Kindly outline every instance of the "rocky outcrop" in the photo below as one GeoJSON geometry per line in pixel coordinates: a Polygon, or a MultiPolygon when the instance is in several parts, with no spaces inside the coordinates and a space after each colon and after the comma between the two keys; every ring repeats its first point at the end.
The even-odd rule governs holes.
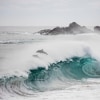
{"type": "Polygon", "coordinates": [[[94,29],[95,32],[100,32],[100,26],[95,26],[94,29]]]}
{"type": "Polygon", "coordinates": [[[48,29],[43,29],[45,30],[41,30],[37,33],[39,33],[43,35],[50,34],[48,33],[52,30],[48,29]]]}
{"type": "Polygon", "coordinates": [[[48,35],[52,35],[65,34],[74,34],[83,33],[90,32],[92,31],[88,29],[84,26],[81,26],[75,22],[71,22],[73,23],[70,23],[68,27],[57,27],[53,29],[49,30],[51,29],[42,30],[37,33],[39,33],[45,35],[43,34],[48,35]]]}

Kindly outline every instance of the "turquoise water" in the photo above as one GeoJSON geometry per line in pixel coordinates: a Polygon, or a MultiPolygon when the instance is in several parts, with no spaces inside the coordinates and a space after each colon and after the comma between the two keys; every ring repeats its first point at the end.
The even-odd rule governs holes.
{"type": "MultiPolygon", "coordinates": [[[[13,76],[9,77],[5,76],[0,79],[0,88],[4,88],[4,90],[12,93],[13,91],[15,94],[22,95],[31,95],[29,91],[31,91],[33,95],[35,91],[45,91],[49,90],[47,89],[52,90],[56,88],[52,86],[56,85],[56,81],[60,82],[60,84],[66,84],[63,87],[65,86],[65,88],[68,84],[68,82],[77,81],[84,79],[93,78],[100,78],[100,61],[99,63],[96,59],[89,57],[74,57],[72,58],[64,60],[66,61],[61,61],[50,64],[46,70],[46,68],[42,66],[38,66],[38,68],[34,69],[30,69],[27,77],[19,76],[21,77],[13,76]],[[27,90],[27,92],[24,92],[24,90],[27,90]]],[[[59,88],[60,87],[55,87],[57,88],[56,89],[59,88]]],[[[60,86],[61,89],[62,87],[62,86],[60,86]]]]}
{"type": "Polygon", "coordinates": [[[95,35],[91,34],[89,35],[85,34],[81,35],[55,36],[35,36],[32,34],[17,34],[17,33],[12,35],[1,34],[1,38],[2,40],[0,46],[0,96],[0,100],[17,100],[15,99],[24,100],[34,100],[32,99],[39,100],[53,100],[55,97],[55,100],[71,100],[72,98],[72,94],[75,99],[76,100],[83,100],[84,97],[89,98],[89,100],[99,100],[99,94],[100,89],[98,88],[100,83],[100,63],[99,56],[100,58],[99,52],[100,50],[98,45],[99,45],[100,38],[99,35],[95,35]],[[18,40],[22,41],[25,40],[26,42],[22,43],[21,44],[18,40]],[[36,51],[41,51],[42,49],[45,53],[38,52],[36,51]],[[34,41],[34,39],[38,40],[39,41],[34,41]],[[29,40],[32,42],[27,42],[29,40]],[[92,97],[94,98],[90,99],[92,97]],[[15,41],[17,40],[18,42],[15,41]]]}

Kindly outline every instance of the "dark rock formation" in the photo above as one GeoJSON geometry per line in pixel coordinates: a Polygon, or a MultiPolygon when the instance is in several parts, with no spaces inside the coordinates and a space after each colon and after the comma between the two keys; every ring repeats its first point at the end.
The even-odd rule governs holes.
{"type": "Polygon", "coordinates": [[[95,26],[94,29],[95,32],[100,32],[100,26],[95,26]]]}
{"type": "Polygon", "coordinates": [[[45,35],[43,34],[48,35],[52,35],[65,34],[74,34],[83,33],[90,32],[92,31],[88,29],[84,26],[81,26],[75,22],[71,22],[73,23],[70,23],[68,27],[57,27],[53,29],[49,30],[51,29],[42,30],[37,33],[39,33],[45,35]]]}
{"type": "Polygon", "coordinates": [[[47,34],[52,30],[48,29],[43,29],[45,30],[41,30],[37,33],[39,33],[43,35],[47,34]]]}

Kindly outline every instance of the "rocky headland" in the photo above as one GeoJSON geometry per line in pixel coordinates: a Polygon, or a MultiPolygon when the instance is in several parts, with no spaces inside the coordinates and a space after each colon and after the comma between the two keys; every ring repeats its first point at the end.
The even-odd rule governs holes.
{"type": "Polygon", "coordinates": [[[77,22],[73,22],[68,25],[70,26],[64,27],[56,27],[52,29],[47,29],[41,30],[37,33],[40,33],[42,35],[53,35],[66,34],[75,34],[84,33],[88,33],[93,32],[91,30],[84,26],[82,26],[76,23],[77,22]]]}

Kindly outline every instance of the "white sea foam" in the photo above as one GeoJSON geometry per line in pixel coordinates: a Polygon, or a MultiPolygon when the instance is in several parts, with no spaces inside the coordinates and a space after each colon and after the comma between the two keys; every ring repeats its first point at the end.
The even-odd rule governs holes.
{"type": "MultiPolygon", "coordinates": [[[[99,35],[95,33],[90,33],[92,34],[88,34],[68,35],[48,36],[35,35],[32,37],[30,37],[37,41],[33,41],[32,43],[28,44],[0,44],[1,48],[0,49],[2,48],[4,48],[4,52],[3,49],[2,49],[0,55],[1,56],[0,61],[1,59],[0,66],[0,75],[2,78],[2,75],[10,75],[25,76],[29,75],[27,73],[29,69],[36,68],[40,66],[43,66],[48,69],[48,65],[51,63],[53,63],[61,60],[65,60],[66,58],[70,58],[75,56],[79,57],[86,56],[90,56],[100,61],[100,49],[99,45],[100,41],[100,35],[99,35]],[[42,50],[42,48],[45,53],[41,52],[36,52],[39,50],[41,51],[42,50]]],[[[19,85],[20,80],[16,81],[16,78],[14,81],[15,84],[13,84],[13,81],[8,81],[8,83],[6,85],[8,90],[12,93],[10,95],[8,92],[4,92],[6,91],[6,88],[3,88],[4,90],[2,90],[2,84],[1,85],[0,96],[0,100],[18,100],[16,99],[23,100],[54,100],[52,99],[59,100],[86,100],[84,99],[93,100],[99,100],[100,98],[100,94],[99,96],[100,91],[99,86],[100,88],[100,79],[92,79],[94,78],[86,80],[87,79],[85,79],[81,81],[73,81],[72,85],[69,86],[65,88],[58,90],[59,84],[61,85],[63,85],[56,80],[55,82],[54,80],[55,84],[52,83],[52,87],[57,87],[57,90],[49,91],[34,93],[34,95],[26,97],[24,96],[20,96],[14,92],[18,91],[24,93],[29,93],[29,91],[25,90],[24,86],[22,86],[23,84],[19,85]]],[[[38,84],[42,85],[41,82],[38,84]]],[[[71,80],[69,83],[71,84],[71,80]]]]}
{"type": "Polygon", "coordinates": [[[22,49],[19,50],[17,49],[13,51],[8,53],[6,56],[7,59],[5,59],[2,61],[1,68],[2,72],[0,74],[8,73],[12,74],[11,73],[19,75],[22,75],[22,73],[26,72],[30,69],[32,68],[36,68],[40,66],[43,66],[47,68],[50,63],[53,63],[57,61],[64,60],[67,58],[72,58],[70,57],[76,56],[80,57],[88,55],[92,57],[98,59],[96,60],[100,60],[100,49],[99,45],[100,41],[100,35],[91,33],[92,34],[85,34],[71,35],[67,35],[49,36],[43,36],[39,35],[39,36],[36,35],[32,38],[39,40],[41,40],[40,41],[25,45],[22,49]],[[43,49],[48,55],[46,55],[42,53],[38,53],[35,51],[43,49]]]}

